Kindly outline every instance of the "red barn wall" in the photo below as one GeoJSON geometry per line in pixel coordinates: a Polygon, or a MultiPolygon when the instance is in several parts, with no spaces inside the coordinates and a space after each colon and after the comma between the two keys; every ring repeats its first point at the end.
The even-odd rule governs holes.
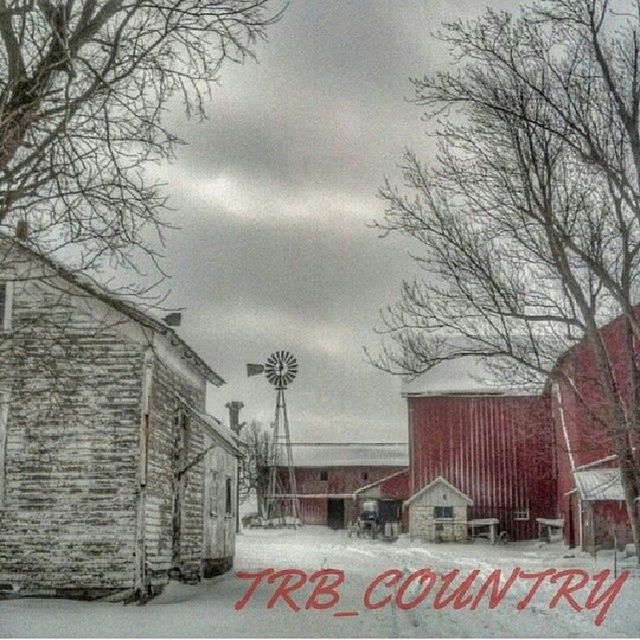
{"type": "Polygon", "coordinates": [[[497,517],[501,527],[514,539],[534,538],[537,534],[536,517],[556,517],[556,491],[551,451],[550,397],[494,396],[465,396],[424,396],[408,398],[410,461],[410,487],[411,495],[440,475],[474,500],[474,505],[469,511],[469,518],[497,517]],[[530,512],[528,521],[514,521],[513,509],[529,507],[530,512]]]}
{"type": "Polygon", "coordinates": [[[316,494],[320,493],[337,494],[351,493],[360,488],[383,478],[402,469],[402,467],[384,467],[372,465],[368,466],[316,467],[295,467],[295,474],[298,494],[316,494]],[[327,473],[327,480],[320,480],[322,471],[327,473]]]}
{"type": "Polygon", "coordinates": [[[399,473],[388,479],[380,483],[379,487],[381,499],[398,500],[406,500],[410,497],[409,488],[409,471],[405,470],[403,473],[399,473]]]}
{"type": "MultiPolygon", "coordinates": [[[[359,488],[371,484],[403,469],[405,467],[372,465],[361,466],[341,466],[295,467],[295,474],[297,491],[299,498],[300,516],[304,524],[328,525],[328,517],[327,500],[332,497],[341,498],[351,502],[351,495],[359,488]],[[320,480],[322,473],[327,473],[327,480],[320,480]],[[313,495],[322,497],[305,498],[304,495],[313,495]],[[343,497],[348,494],[347,498],[343,497]]],[[[285,493],[289,492],[288,485],[288,473],[286,469],[280,469],[280,479],[285,493]]],[[[389,490],[401,490],[401,481],[397,487],[392,483],[389,490]]],[[[397,499],[406,499],[406,494],[397,499]]]]}
{"type": "MultiPolygon", "coordinates": [[[[571,380],[573,384],[563,379],[552,386],[552,402],[555,427],[555,457],[557,461],[557,498],[558,510],[567,523],[572,516],[576,521],[579,517],[580,502],[575,495],[572,508],[568,493],[574,489],[573,468],[601,460],[614,454],[614,446],[604,431],[601,420],[609,421],[599,379],[597,366],[591,346],[585,341],[577,345],[563,356],[558,365],[571,380]]],[[[632,384],[627,367],[628,352],[624,336],[624,318],[620,317],[601,329],[601,334],[609,356],[617,386],[623,399],[629,400],[633,397],[632,384]]],[[[626,509],[612,506],[618,503],[603,502],[594,508],[595,527],[601,521],[613,519],[618,524],[629,524],[626,509]]],[[[570,529],[566,526],[564,531],[566,544],[580,544],[579,530],[572,539],[570,529]]],[[[617,460],[600,465],[596,468],[618,467],[617,460]]],[[[582,507],[586,514],[586,504],[582,507]]]]}
{"type": "Polygon", "coordinates": [[[304,524],[315,525],[327,525],[327,499],[317,498],[301,498],[299,501],[299,516],[304,524]]]}

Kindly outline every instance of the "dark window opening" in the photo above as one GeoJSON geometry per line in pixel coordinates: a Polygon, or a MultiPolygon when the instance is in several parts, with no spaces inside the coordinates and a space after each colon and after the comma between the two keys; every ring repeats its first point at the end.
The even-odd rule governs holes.
{"type": "Polygon", "coordinates": [[[0,328],[5,328],[5,319],[7,299],[7,285],[3,281],[0,285],[0,328]]]}
{"type": "Polygon", "coordinates": [[[453,519],[454,515],[452,506],[434,506],[434,519],[453,519]]]}
{"type": "Polygon", "coordinates": [[[175,410],[174,417],[174,447],[173,451],[174,467],[177,473],[183,473],[187,465],[189,450],[190,431],[189,418],[187,411],[183,407],[179,407],[175,410]]]}
{"type": "Polygon", "coordinates": [[[362,472],[362,479],[364,480],[368,480],[368,472],[362,472]]]}
{"type": "Polygon", "coordinates": [[[231,478],[226,478],[226,484],[225,507],[225,514],[232,514],[232,482],[231,478]]]}
{"type": "Polygon", "coordinates": [[[327,481],[328,479],[328,472],[326,471],[320,471],[320,480],[323,481],[327,481]]]}

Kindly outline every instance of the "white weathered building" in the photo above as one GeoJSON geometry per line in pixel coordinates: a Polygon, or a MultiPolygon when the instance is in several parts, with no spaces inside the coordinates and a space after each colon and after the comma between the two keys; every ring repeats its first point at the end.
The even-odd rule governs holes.
{"type": "Polygon", "coordinates": [[[76,597],[145,597],[159,592],[172,576],[191,581],[231,568],[234,553],[237,465],[241,443],[231,431],[205,412],[206,383],[220,386],[224,381],[169,327],[98,286],[32,251],[27,243],[0,236],[0,596],[42,594],[76,597]]]}

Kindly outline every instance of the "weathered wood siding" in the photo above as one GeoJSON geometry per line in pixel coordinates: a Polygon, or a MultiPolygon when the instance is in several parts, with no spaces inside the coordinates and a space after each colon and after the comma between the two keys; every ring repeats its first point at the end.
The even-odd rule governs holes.
{"type": "MultiPolygon", "coordinates": [[[[17,279],[13,287],[13,334],[0,342],[0,374],[4,392],[10,400],[6,430],[3,506],[0,510],[0,582],[24,593],[81,594],[86,590],[127,589],[134,583],[135,508],[139,409],[143,352],[139,342],[126,338],[118,324],[123,320],[99,302],[74,296],[60,281],[41,282],[17,279]]],[[[9,277],[34,277],[17,260],[9,277]]]]}
{"type": "MultiPolygon", "coordinates": [[[[147,477],[145,507],[144,539],[147,583],[157,587],[167,583],[173,560],[173,541],[174,491],[176,487],[175,432],[176,411],[182,408],[188,414],[188,425],[187,460],[192,460],[204,447],[203,425],[189,414],[187,405],[200,410],[204,410],[205,392],[204,382],[193,381],[158,358],[154,358],[149,417],[147,477]]],[[[199,577],[199,566],[202,530],[202,487],[203,461],[185,474],[180,500],[182,507],[181,517],[180,566],[176,567],[186,577],[195,578],[199,577]]]]}
{"type": "Polygon", "coordinates": [[[223,514],[224,524],[215,534],[208,530],[209,548],[204,550],[206,468],[210,459],[232,479],[234,510],[236,485],[235,459],[221,441],[207,456],[204,449],[212,443],[211,426],[198,416],[205,408],[206,378],[171,341],[171,337],[147,328],[84,291],[18,250],[14,260],[1,259],[10,268],[0,273],[0,280],[12,281],[12,334],[0,331],[0,420],[0,456],[0,596],[7,591],[93,597],[115,591],[157,594],[168,581],[170,571],[189,581],[202,578],[204,558],[233,556],[233,515],[223,514]],[[186,428],[184,442],[177,441],[176,410],[184,412],[186,428]],[[174,525],[174,514],[179,513],[179,528],[174,525]]]}
{"type": "MultiPolygon", "coordinates": [[[[209,451],[205,459],[203,525],[203,541],[202,556],[205,578],[232,567],[235,548],[236,507],[237,503],[237,458],[221,446],[217,446],[209,451]],[[227,481],[231,482],[230,504],[227,504],[227,481]]],[[[207,437],[208,446],[213,443],[213,438],[207,437]]]]}

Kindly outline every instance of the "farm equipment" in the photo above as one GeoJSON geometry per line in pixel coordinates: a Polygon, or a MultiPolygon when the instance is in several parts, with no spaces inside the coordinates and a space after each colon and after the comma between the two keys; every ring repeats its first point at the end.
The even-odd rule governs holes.
{"type": "Polygon", "coordinates": [[[369,537],[373,539],[377,537],[381,530],[378,514],[378,506],[377,501],[366,501],[362,504],[362,508],[357,519],[353,524],[349,534],[350,536],[354,534],[358,537],[369,537]]]}

